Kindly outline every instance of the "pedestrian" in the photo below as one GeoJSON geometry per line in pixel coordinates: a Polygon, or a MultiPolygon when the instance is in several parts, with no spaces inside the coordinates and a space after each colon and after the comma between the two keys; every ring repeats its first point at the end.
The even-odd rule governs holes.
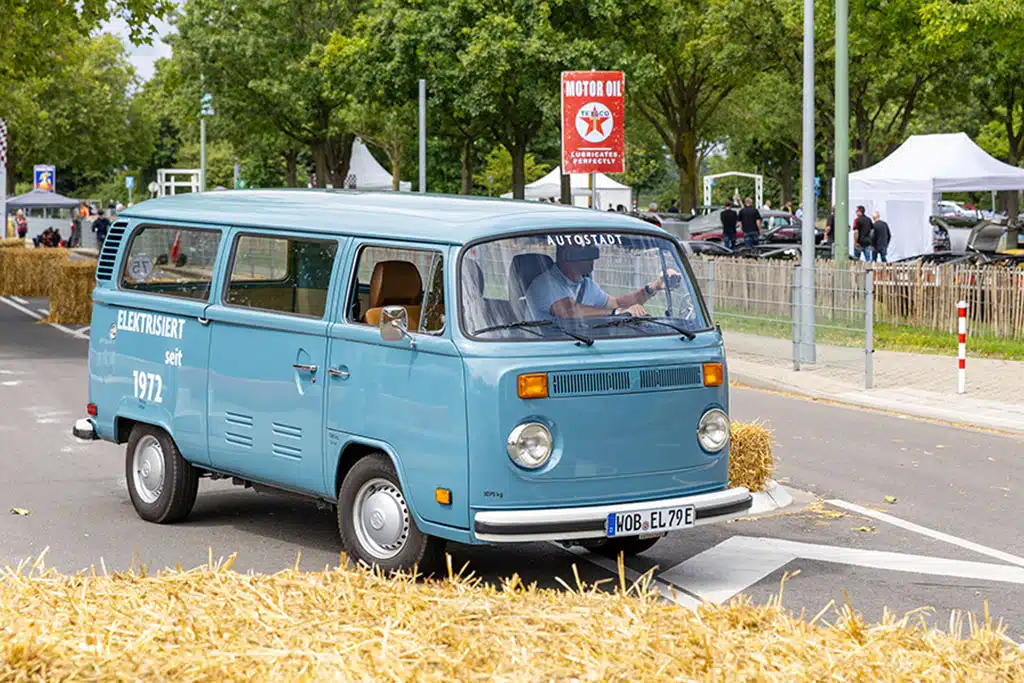
{"type": "Polygon", "coordinates": [[[769,211],[773,210],[772,209],[771,202],[769,201],[765,201],[764,206],[763,204],[762,210],[769,211]]]}
{"type": "Polygon", "coordinates": [[[98,246],[102,248],[110,224],[108,219],[104,215],[104,211],[101,209],[97,211],[97,217],[94,221],[92,227],[93,232],[95,232],[97,237],[98,246]]]}
{"type": "Polygon", "coordinates": [[[720,216],[723,234],[723,244],[727,249],[734,250],[736,246],[736,228],[738,221],[738,214],[732,207],[731,201],[726,201],[725,206],[720,216]]]}
{"type": "Polygon", "coordinates": [[[856,206],[856,217],[852,226],[854,234],[854,255],[856,259],[861,260],[862,258],[869,263],[872,259],[872,224],[870,219],[865,215],[866,211],[864,206],[856,206]]]}
{"type": "Polygon", "coordinates": [[[6,222],[6,229],[5,238],[15,238],[16,232],[14,217],[12,214],[8,214],[6,222]]]}
{"type": "Polygon", "coordinates": [[[678,201],[672,198],[670,206],[667,211],[667,213],[674,213],[679,214],[678,201]]]}
{"type": "Polygon", "coordinates": [[[872,244],[874,251],[875,260],[879,260],[884,263],[887,263],[887,253],[888,247],[891,241],[891,232],[890,228],[886,222],[881,220],[879,212],[875,211],[872,215],[873,222],[872,227],[872,244]]]}
{"type": "Polygon", "coordinates": [[[15,225],[16,227],[18,237],[22,239],[26,237],[28,230],[28,222],[22,209],[18,209],[16,213],[15,225]]]}
{"type": "Polygon", "coordinates": [[[613,203],[609,203],[607,211],[610,212],[615,212],[615,209],[613,203]]]}
{"type": "Polygon", "coordinates": [[[830,208],[830,212],[826,222],[826,231],[824,241],[827,245],[834,242],[835,216],[835,209],[834,205],[830,208]]]}
{"type": "Polygon", "coordinates": [[[793,210],[792,203],[791,201],[787,201],[783,206],[783,211],[789,215],[793,215],[793,210]]]}
{"type": "Polygon", "coordinates": [[[744,201],[744,206],[738,213],[738,217],[743,234],[745,247],[750,248],[756,245],[759,240],[759,233],[762,222],[762,218],[760,212],[754,207],[752,198],[748,197],[744,201]]]}
{"type": "Polygon", "coordinates": [[[81,246],[81,238],[82,222],[80,216],[76,215],[73,215],[71,220],[70,231],[70,236],[68,242],[68,246],[72,248],[81,246]]]}
{"type": "Polygon", "coordinates": [[[619,213],[626,213],[627,211],[626,207],[622,204],[618,204],[615,210],[619,213]]]}

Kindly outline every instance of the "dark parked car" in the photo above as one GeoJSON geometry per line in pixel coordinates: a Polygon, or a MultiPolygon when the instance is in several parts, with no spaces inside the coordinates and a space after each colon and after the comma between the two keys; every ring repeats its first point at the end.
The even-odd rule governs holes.
{"type": "Polygon", "coordinates": [[[722,244],[710,241],[697,241],[692,240],[681,242],[687,255],[729,256],[736,253],[729,249],[722,244]]]}
{"type": "MultiPolygon", "coordinates": [[[[762,228],[760,232],[760,239],[761,243],[779,244],[800,243],[801,239],[802,220],[786,212],[761,210],[762,228]]],[[[723,242],[723,234],[719,218],[719,224],[715,227],[699,233],[691,232],[693,240],[704,240],[716,242],[723,242]]],[[[815,243],[819,244],[823,241],[825,233],[824,229],[815,228],[815,243]]],[[[743,235],[742,228],[737,225],[737,242],[743,242],[743,235]]]]}

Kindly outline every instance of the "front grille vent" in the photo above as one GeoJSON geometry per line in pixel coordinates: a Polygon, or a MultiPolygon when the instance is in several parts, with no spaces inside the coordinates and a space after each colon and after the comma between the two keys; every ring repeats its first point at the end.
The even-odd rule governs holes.
{"type": "Polygon", "coordinates": [[[674,367],[641,370],[639,375],[641,389],[670,388],[697,385],[702,383],[701,367],[697,366],[678,366],[674,367]]]}
{"type": "Polygon", "coordinates": [[[650,368],[637,368],[584,371],[554,372],[549,375],[549,395],[553,397],[591,395],[635,393],[654,391],[698,387],[703,385],[701,365],[685,365],[650,368]]]}
{"type": "Polygon", "coordinates": [[[120,221],[113,224],[109,229],[104,242],[101,246],[97,264],[96,279],[108,281],[112,279],[114,271],[116,258],[125,233],[127,222],[120,221]]]}
{"type": "Polygon", "coordinates": [[[551,395],[573,395],[627,392],[630,387],[630,375],[628,370],[614,370],[612,371],[601,371],[556,373],[552,375],[552,386],[551,395]]]}

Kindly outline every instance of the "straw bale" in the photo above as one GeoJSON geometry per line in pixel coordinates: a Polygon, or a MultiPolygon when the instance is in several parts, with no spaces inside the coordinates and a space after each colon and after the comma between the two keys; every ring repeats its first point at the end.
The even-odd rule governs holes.
{"type": "Polygon", "coordinates": [[[0,681],[117,680],[228,681],[520,681],[524,680],[629,681],[919,681],[924,680],[1007,681],[1024,679],[1024,653],[990,620],[961,620],[951,636],[928,628],[917,613],[868,625],[849,607],[809,621],[794,618],[775,600],[759,607],[742,598],[724,606],[706,605],[695,611],[660,600],[646,581],[628,586],[622,577],[610,588],[577,585],[573,591],[524,586],[516,575],[497,585],[452,575],[439,581],[389,578],[360,569],[333,569],[310,573],[293,569],[271,575],[243,574],[229,570],[231,560],[188,571],[165,571],[154,577],[138,571],[108,575],[61,575],[50,570],[19,567],[0,578],[0,681]]]}
{"type": "Polygon", "coordinates": [[[728,475],[732,485],[745,487],[752,491],[763,491],[775,470],[772,448],[772,436],[770,431],[760,423],[747,423],[733,422],[731,426],[730,443],[730,459],[728,475]]]}
{"type": "Polygon", "coordinates": [[[20,238],[2,238],[0,241],[0,249],[9,248],[24,248],[25,244],[24,239],[20,238]]]}
{"type": "Polygon", "coordinates": [[[95,285],[96,260],[69,260],[59,264],[57,271],[57,281],[50,295],[50,309],[49,322],[72,324],[89,324],[91,320],[92,302],[92,292],[95,285]]]}
{"type": "Polygon", "coordinates": [[[48,297],[57,278],[57,266],[60,262],[68,259],[68,250],[61,248],[45,248],[19,249],[0,249],[0,295],[13,296],[48,297]]]}

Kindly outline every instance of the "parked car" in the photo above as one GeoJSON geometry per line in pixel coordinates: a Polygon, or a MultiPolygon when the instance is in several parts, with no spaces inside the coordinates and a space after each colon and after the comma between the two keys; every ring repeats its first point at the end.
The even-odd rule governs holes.
{"type": "Polygon", "coordinates": [[[711,241],[699,240],[689,240],[687,241],[681,241],[684,249],[688,255],[728,256],[733,255],[735,252],[726,247],[722,244],[711,241]]]}
{"type": "MultiPolygon", "coordinates": [[[[771,211],[761,210],[762,228],[760,232],[760,242],[779,244],[784,243],[800,243],[803,221],[795,216],[782,211],[771,211]]],[[[723,242],[723,233],[720,221],[717,227],[708,229],[698,234],[691,231],[691,239],[698,241],[704,240],[715,242],[723,242]]],[[[825,234],[824,229],[815,228],[815,243],[819,244],[823,241],[825,234]]],[[[744,238],[742,227],[737,225],[737,243],[742,242],[744,238]]]]}

